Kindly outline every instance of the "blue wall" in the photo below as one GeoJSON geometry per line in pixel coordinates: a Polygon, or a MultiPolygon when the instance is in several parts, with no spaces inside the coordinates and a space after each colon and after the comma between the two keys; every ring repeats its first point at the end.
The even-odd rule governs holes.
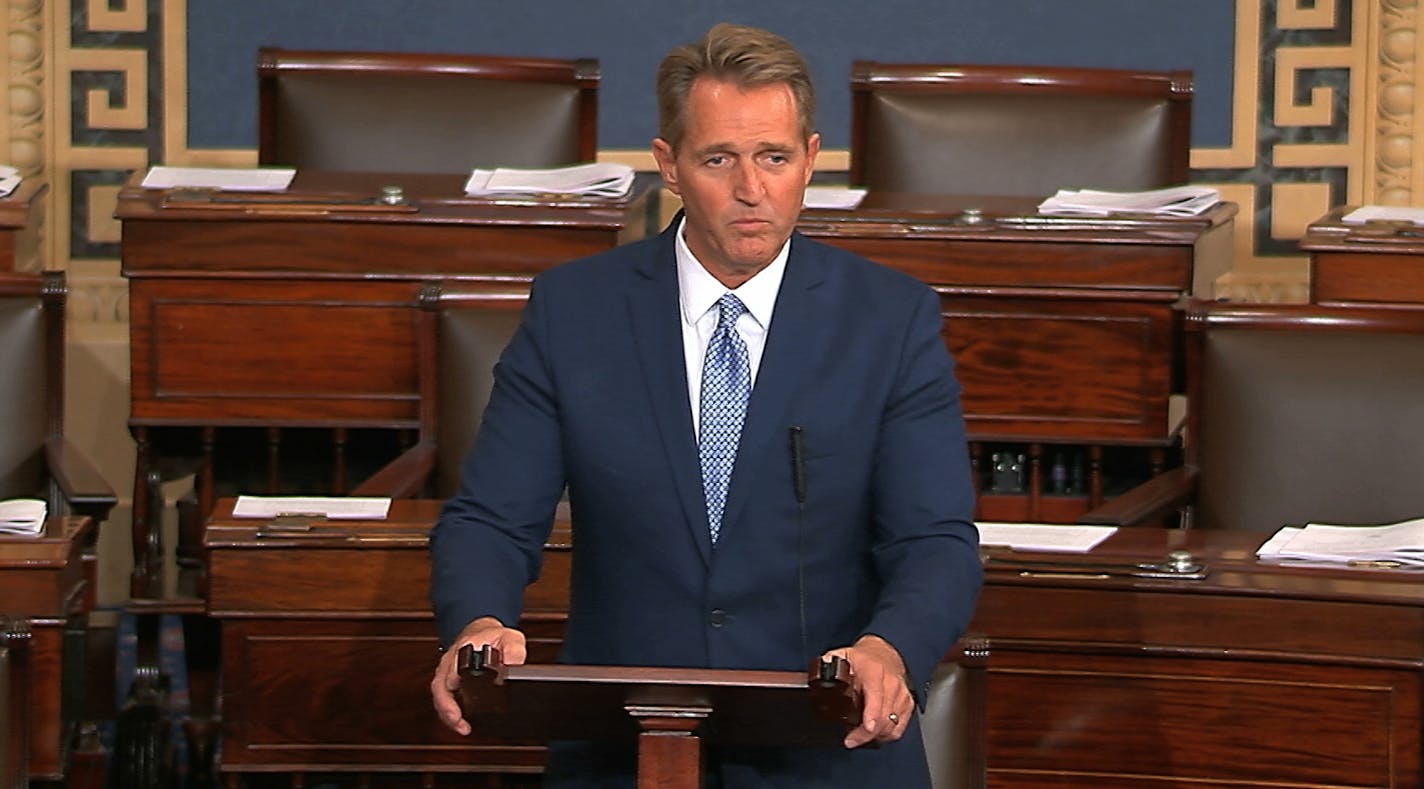
{"type": "Polygon", "coordinates": [[[846,0],[794,3],[771,0],[710,0],[695,4],[666,0],[619,0],[603,3],[566,0],[188,0],[189,145],[193,148],[256,147],[255,52],[260,45],[318,49],[359,49],[597,58],[601,65],[599,147],[645,149],[656,131],[652,84],[657,63],[670,47],[695,39],[716,21],[759,25],[785,35],[807,55],[816,81],[820,106],[818,122],[826,148],[848,147],[849,70],[854,59],[914,62],[1018,63],[1153,69],[1191,69],[1195,74],[1194,147],[1225,147],[1230,143],[1231,85],[1234,26],[1234,0],[846,0]]]}

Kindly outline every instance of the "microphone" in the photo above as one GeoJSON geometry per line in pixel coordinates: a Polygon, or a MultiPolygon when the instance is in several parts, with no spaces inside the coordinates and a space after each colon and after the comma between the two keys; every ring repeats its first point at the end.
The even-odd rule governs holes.
{"type": "Polygon", "coordinates": [[[805,565],[805,539],[806,535],[805,508],[807,493],[807,484],[804,457],[803,427],[794,425],[789,428],[791,472],[793,492],[798,505],[797,579],[800,633],[804,660],[810,661],[809,639],[807,634],[805,565]]]}
{"type": "Polygon", "coordinates": [[[790,433],[791,469],[794,494],[798,504],[805,505],[807,495],[803,440],[803,428],[799,426],[791,426],[790,433]]]}

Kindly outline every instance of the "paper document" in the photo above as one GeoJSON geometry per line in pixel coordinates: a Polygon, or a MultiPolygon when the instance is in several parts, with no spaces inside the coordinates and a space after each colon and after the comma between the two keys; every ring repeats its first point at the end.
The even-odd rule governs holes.
{"type": "Polygon", "coordinates": [[[853,209],[859,205],[867,193],[867,189],[833,186],[807,186],[803,202],[805,208],[828,209],[853,209]]]}
{"type": "Polygon", "coordinates": [[[1341,217],[1341,222],[1347,224],[1362,224],[1372,221],[1400,221],[1409,222],[1416,225],[1424,225],[1424,208],[1370,205],[1360,207],[1341,217]]]}
{"type": "Polygon", "coordinates": [[[5,165],[0,165],[0,197],[8,197],[19,186],[22,181],[22,177],[16,167],[5,165]]]}
{"type": "Polygon", "coordinates": [[[981,545],[996,545],[1007,546],[1017,550],[1055,552],[1088,552],[1117,531],[1116,526],[987,522],[976,524],[980,537],[981,545]]]}
{"type": "Polygon", "coordinates": [[[270,518],[290,514],[319,514],[331,519],[384,520],[387,516],[391,500],[387,497],[265,497],[244,495],[239,497],[233,510],[233,516],[237,518],[270,518]]]}
{"type": "Polygon", "coordinates": [[[28,498],[19,498],[0,501],[0,534],[34,536],[42,533],[47,516],[47,506],[45,500],[28,498]]]}
{"type": "Polygon", "coordinates": [[[626,165],[605,162],[586,164],[560,168],[540,169],[497,168],[492,170],[475,169],[465,185],[465,194],[473,196],[512,194],[537,195],[567,195],[610,198],[624,196],[630,191],[634,178],[634,170],[626,165]]]}
{"type": "Polygon", "coordinates": [[[294,168],[207,168],[155,166],[148,171],[142,183],[143,187],[157,189],[180,188],[210,188],[225,191],[283,191],[288,188],[296,172],[294,168]]]}
{"type": "Polygon", "coordinates": [[[1407,566],[1424,568],[1424,519],[1413,519],[1390,524],[1367,525],[1308,524],[1303,527],[1283,527],[1257,551],[1258,557],[1265,559],[1294,560],[1354,565],[1407,566]]]}
{"type": "Polygon", "coordinates": [[[1047,215],[1086,216],[1106,216],[1117,213],[1143,213],[1158,216],[1188,217],[1200,215],[1220,202],[1218,190],[1207,187],[1189,185],[1155,190],[1131,192],[1116,192],[1089,190],[1061,190],[1038,205],[1039,213],[1047,215]]]}

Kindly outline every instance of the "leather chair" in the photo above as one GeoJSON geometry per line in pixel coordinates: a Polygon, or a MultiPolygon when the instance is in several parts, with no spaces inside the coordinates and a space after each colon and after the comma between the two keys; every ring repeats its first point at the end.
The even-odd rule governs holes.
{"type": "Polygon", "coordinates": [[[858,61],[852,67],[850,183],[877,191],[972,195],[1049,196],[1062,187],[1133,191],[1186,183],[1189,172],[1192,84],[1190,71],[1157,72],[1032,66],[899,64],[858,61]]]}
{"type": "Polygon", "coordinates": [[[989,650],[987,639],[967,635],[951,657],[941,662],[931,680],[921,718],[921,730],[934,789],[982,789],[986,784],[987,665],[989,650]]]}
{"type": "Polygon", "coordinates": [[[41,274],[0,272],[0,367],[0,423],[6,426],[0,438],[0,498],[35,497],[46,499],[50,513],[73,513],[104,521],[117,500],[112,489],[89,460],[65,437],[63,420],[64,400],[65,319],[64,312],[67,290],[63,271],[48,271],[41,274]]]}
{"type": "Polygon", "coordinates": [[[597,153],[596,124],[600,73],[597,61],[383,52],[312,51],[263,48],[258,53],[259,163],[325,170],[393,172],[467,173],[476,168],[510,167],[543,168],[593,161],[597,153]]]}
{"type": "Polygon", "coordinates": [[[518,326],[528,289],[514,284],[506,290],[483,288],[478,292],[432,284],[421,291],[422,314],[417,343],[421,357],[423,423],[419,442],[408,451],[359,485],[352,495],[423,496],[444,499],[456,493],[462,461],[472,445],[493,385],[493,367],[518,326]]]}
{"type": "Polygon", "coordinates": [[[1197,303],[1190,306],[1185,321],[1189,402],[1184,464],[1083,515],[1082,522],[1136,525],[1182,510],[1184,526],[1274,531],[1284,525],[1308,523],[1387,523],[1424,515],[1424,488],[1419,483],[1424,454],[1424,309],[1197,303]]]}

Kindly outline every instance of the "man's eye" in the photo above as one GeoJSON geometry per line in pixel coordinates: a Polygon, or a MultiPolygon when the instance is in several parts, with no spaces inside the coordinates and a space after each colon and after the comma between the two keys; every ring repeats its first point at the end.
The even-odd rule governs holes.
{"type": "Polygon", "coordinates": [[[719,166],[725,163],[727,157],[723,156],[711,156],[707,158],[706,163],[710,166],[719,166]]]}

